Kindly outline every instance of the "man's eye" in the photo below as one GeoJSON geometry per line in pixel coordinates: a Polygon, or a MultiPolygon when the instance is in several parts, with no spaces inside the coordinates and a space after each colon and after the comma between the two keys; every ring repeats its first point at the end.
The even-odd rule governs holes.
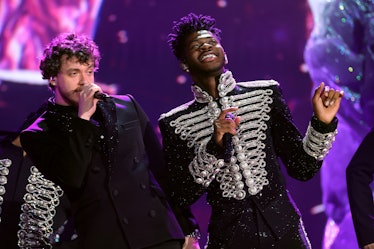
{"type": "Polygon", "coordinates": [[[195,50],[200,48],[200,44],[193,44],[191,47],[191,49],[195,50]]]}

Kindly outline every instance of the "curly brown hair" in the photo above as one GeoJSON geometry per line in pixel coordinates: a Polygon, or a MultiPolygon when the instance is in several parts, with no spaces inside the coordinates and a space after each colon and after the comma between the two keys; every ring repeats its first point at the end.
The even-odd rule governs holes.
{"type": "Polygon", "coordinates": [[[53,39],[45,49],[42,57],[40,63],[39,67],[41,71],[43,79],[50,79],[58,75],[60,71],[61,67],[61,59],[63,55],[67,55],[67,59],[74,57],[76,57],[80,63],[86,63],[90,60],[92,60],[94,64],[94,71],[97,71],[99,67],[99,62],[101,58],[99,50],[97,44],[93,40],[88,37],[84,35],[79,35],[72,33],[62,33],[53,39]]]}

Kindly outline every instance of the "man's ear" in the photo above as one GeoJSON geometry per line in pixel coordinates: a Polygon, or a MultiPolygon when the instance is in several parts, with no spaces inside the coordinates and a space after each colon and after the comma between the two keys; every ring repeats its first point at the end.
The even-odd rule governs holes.
{"type": "Polygon", "coordinates": [[[189,69],[186,63],[181,61],[180,64],[180,68],[184,71],[188,73],[189,71],[189,69]]]}
{"type": "Polygon", "coordinates": [[[227,55],[228,54],[224,53],[225,64],[228,64],[228,60],[227,55]]]}
{"type": "Polygon", "coordinates": [[[49,81],[49,85],[52,86],[56,86],[56,78],[55,77],[51,77],[48,81],[49,81]]]}

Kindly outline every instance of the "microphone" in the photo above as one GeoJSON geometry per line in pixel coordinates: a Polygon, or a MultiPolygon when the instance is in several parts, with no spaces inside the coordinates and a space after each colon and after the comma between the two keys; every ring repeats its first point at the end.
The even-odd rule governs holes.
{"type": "Polygon", "coordinates": [[[101,100],[103,100],[110,97],[108,94],[97,91],[97,92],[94,93],[94,98],[101,100]]]}
{"type": "MultiPolygon", "coordinates": [[[[229,163],[231,159],[233,147],[232,139],[233,135],[229,133],[225,133],[223,136],[223,150],[224,148],[223,156],[224,162],[229,163]]],[[[230,118],[228,119],[234,120],[235,118],[235,116],[231,113],[227,113],[225,116],[225,118],[230,118]]]]}

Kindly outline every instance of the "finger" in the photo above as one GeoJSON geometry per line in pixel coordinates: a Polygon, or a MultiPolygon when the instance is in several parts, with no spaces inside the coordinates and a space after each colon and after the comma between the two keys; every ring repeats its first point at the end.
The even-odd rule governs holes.
{"type": "Polygon", "coordinates": [[[336,91],[332,92],[332,97],[333,99],[337,99],[341,97],[342,97],[342,91],[334,90],[336,91]]]}
{"type": "MultiPolygon", "coordinates": [[[[341,101],[343,96],[344,96],[344,91],[342,90],[338,91],[336,91],[334,92],[333,101],[335,104],[335,102],[339,104],[340,104],[341,101]]],[[[334,104],[333,103],[331,104],[330,105],[334,104]]]]}
{"type": "Polygon", "coordinates": [[[339,95],[339,92],[334,89],[331,88],[328,93],[328,97],[331,99],[334,98],[334,97],[339,95]]]}
{"type": "Polygon", "coordinates": [[[93,95],[97,88],[97,86],[93,84],[86,84],[88,85],[84,85],[82,88],[82,92],[86,95],[88,96],[93,95]]]}
{"type": "Polygon", "coordinates": [[[221,125],[219,120],[218,119],[213,122],[214,127],[216,130],[221,128],[221,125]]]}
{"type": "Polygon", "coordinates": [[[345,91],[341,90],[339,92],[339,96],[341,99],[344,95],[344,92],[345,91]]]}
{"type": "Polygon", "coordinates": [[[334,95],[335,97],[335,90],[331,88],[327,87],[325,87],[325,91],[324,93],[325,99],[324,97],[323,102],[325,106],[326,107],[330,106],[334,104],[335,100],[334,95]]]}
{"type": "Polygon", "coordinates": [[[90,84],[91,89],[95,92],[99,92],[97,91],[102,92],[103,92],[100,86],[94,83],[90,84]]]}
{"type": "Polygon", "coordinates": [[[239,124],[241,119],[240,116],[236,116],[234,121],[235,121],[237,127],[239,124]]]}
{"type": "Polygon", "coordinates": [[[219,130],[223,132],[229,130],[230,130],[236,126],[236,125],[233,119],[229,118],[224,118],[226,119],[217,119],[214,121],[214,125],[216,129],[221,129],[219,130]]]}
{"type": "Polygon", "coordinates": [[[324,82],[320,82],[322,83],[315,89],[314,97],[313,95],[313,101],[317,101],[321,96],[323,92],[324,86],[324,82]]]}
{"type": "Polygon", "coordinates": [[[229,112],[234,112],[238,110],[238,107],[232,107],[230,108],[224,109],[221,113],[218,118],[220,119],[224,119],[226,118],[226,114],[231,113],[229,112]]]}
{"type": "Polygon", "coordinates": [[[333,90],[329,90],[328,95],[328,96],[323,99],[323,103],[325,107],[331,106],[339,99],[341,99],[344,93],[343,91],[336,91],[332,89],[333,90]]]}
{"type": "Polygon", "coordinates": [[[343,97],[342,92],[339,92],[339,96],[340,97],[336,98],[335,104],[338,106],[340,106],[340,104],[342,100],[342,95],[343,97]]]}
{"type": "Polygon", "coordinates": [[[82,87],[80,92],[80,96],[83,97],[87,98],[88,97],[91,95],[91,89],[89,85],[86,85],[82,87]]]}
{"type": "Polygon", "coordinates": [[[324,96],[328,98],[331,91],[333,91],[332,88],[331,90],[329,86],[325,86],[324,89],[324,93],[323,91],[324,96]]]}

